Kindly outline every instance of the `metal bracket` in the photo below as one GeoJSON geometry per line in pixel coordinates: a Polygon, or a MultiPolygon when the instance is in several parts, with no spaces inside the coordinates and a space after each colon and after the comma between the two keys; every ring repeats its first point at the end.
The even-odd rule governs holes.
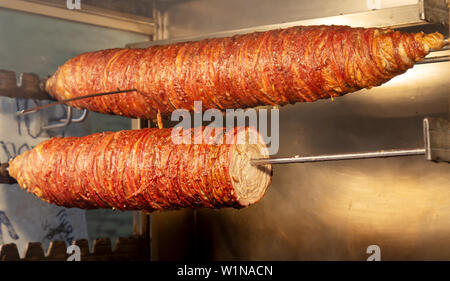
{"type": "Polygon", "coordinates": [[[302,157],[298,156],[281,158],[269,158],[251,159],[251,165],[283,164],[316,162],[331,161],[346,160],[393,157],[402,156],[406,156],[425,155],[425,159],[437,162],[450,162],[450,128],[448,120],[436,118],[425,118],[423,121],[424,148],[397,150],[387,150],[368,152],[348,153],[329,155],[303,156],[302,157]]]}
{"type": "Polygon", "coordinates": [[[102,9],[94,6],[83,3],[81,9],[75,9],[71,10],[67,8],[66,1],[30,0],[2,0],[0,3],[0,8],[4,8],[56,18],[89,24],[110,28],[138,33],[150,36],[154,34],[155,25],[152,18],[144,17],[126,13],[106,9],[102,9]]]}
{"type": "Polygon", "coordinates": [[[73,118],[73,108],[69,106],[65,106],[67,109],[67,114],[65,118],[61,119],[60,119],[59,123],[48,125],[42,127],[43,130],[48,130],[66,127],[72,123],[78,123],[83,122],[86,118],[88,114],[88,110],[84,109],[82,112],[81,116],[77,118],[73,118]]]}
{"type": "Polygon", "coordinates": [[[43,90],[45,83],[46,79],[40,80],[37,74],[31,73],[20,73],[18,82],[16,76],[17,78],[16,72],[12,71],[4,70],[0,70],[0,96],[6,96],[12,98],[24,98],[42,100],[48,100],[53,99],[43,90]]]}
{"type": "MultiPolygon", "coordinates": [[[[45,83],[48,78],[40,79],[39,76],[33,73],[20,73],[18,82],[16,72],[7,70],[0,70],[0,96],[4,96],[12,98],[19,98],[32,99],[36,106],[40,106],[40,100],[54,100],[45,91],[45,83]]],[[[57,123],[51,125],[43,126],[42,129],[47,130],[65,127],[72,123],[79,123],[84,121],[89,113],[85,108],[82,112],[81,116],[77,118],[73,118],[73,110],[71,106],[66,106],[67,115],[57,123]]],[[[23,115],[19,111],[19,115],[23,115]]]]}
{"type": "Polygon", "coordinates": [[[438,162],[450,162],[450,127],[449,120],[444,119],[440,118],[425,118],[423,121],[423,128],[425,149],[426,151],[425,158],[428,160],[438,162]]]}
{"type": "Polygon", "coordinates": [[[430,23],[435,23],[444,25],[449,26],[449,4],[448,0],[420,0],[420,18],[430,23]]]}

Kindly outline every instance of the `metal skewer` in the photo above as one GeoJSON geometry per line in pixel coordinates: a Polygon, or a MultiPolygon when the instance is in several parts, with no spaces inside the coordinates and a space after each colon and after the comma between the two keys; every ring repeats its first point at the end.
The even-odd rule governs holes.
{"type": "Polygon", "coordinates": [[[280,158],[267,158],[251,159],[250,162],[253,165],[282,164],[316,162],[360,159],[379,158],[383,158],[401,156],[410,156],[425,155],[425,159],[428,160],[440,162],[450,162],[450,153],[448,145],[448,137],[450,133],[448,120],[432,118],[425,118],[423,121],[423,126],[424,148],[396,150],[385,150],[370,152],[362,152],[338,154],[299,157],[299,156],[280,158]]]}
{"type": "Polygon", "coordinates": [[[308,156],[301,157],[297,156],[284,158],[269,158],[251,159],[251,165],[281,164],[301,163],[314,162],[332,161],[341,160],[367,159],[369,158],[381,158],[401,156],[407,156],[426,155],[426,149],[422,148],[417,149],[401,150],[379,151],[372,152],[350,153],[330,155],[308,156]]]}
{"type": "Polygon", "coordinates": [[[450,61],[450,55],[442,55],[444,56],[427,57],[421,61],[416,62],[415,64],[425,64],[432,63],[445,62],[450,61]]]}
{"type": "MultiPolygon", "coordinates": [[[[423,121],[424,148],[397,150],[384,150],[372,152],[349,153],[329,155],[309,156],[301,157],[297,156],[286,158],[269,158],[251,159],[250,162],[253,165],[282,164],[317,162],[327,161],[346,160],[393,157],[400,156],[410,156],[425,155],[426,160],[437,162],[446,162],[450,163],[450,147],[448,147],[448,136],[450,136],[450,124],[448,120],[440,118],[425,118],[423,121]]],[[[5,183],[12,184],[17,181],[9,176],[8,162],[5,163],[0,164],[0,183],[5,183]]]]}
{"type": "Polygon", "coordinates": [[[22,110],[17,112],[16,115],[24,115],[28,114],[33,113],[42,109],[73,101],[84,99],[88,98],[114,94],[137,91],[135,90],[137,89],[129,89],[125,90],[120,90],[108,92],[98,93],[86,95],[68,99],[61,100],[45,105],[35,107],[30,109],[22,110]]]}

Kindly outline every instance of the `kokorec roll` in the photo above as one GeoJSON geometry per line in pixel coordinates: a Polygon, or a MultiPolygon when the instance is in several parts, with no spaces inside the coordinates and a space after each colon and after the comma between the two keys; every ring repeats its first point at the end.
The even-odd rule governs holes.
{"type": "Polygon", "coordinates": [[[245,108],[263,105],[283,105],[299,102],[311,102],[320,99],[340,96],[364,88],[377,86],[404,72],[429,53],[430,49],[440,49],[445,43],[442,34],[405,33],[388,29],[372,28],[353,28],[346,26],[299,26],[289,28],[241,35],[138,49],[111,49],[82,54],[71,59],[59,68],[46,84],[46,90],[57,99],[66,99],[94,93],[133,89],[138,91],[92,98],[70,102],[72,106],[102,113],[149,119],[154,119],[158,116],[169,116],[176,109],[194,110],[194,101],[202,101],[203,110],[214,108],[222,110],[232,108],[245,108]]]}
{"type": "Polygon", "coordinates": [[[207,207],[212,208],[233,207],[238,208],[245,207],[262,199],[270,183],[272,170],[270,165],[260,166],[250,166],[250,159],[268,157],[268,151],[258,132],[251,128],[235,128],[232,135],[233,144],[226,140],[230,133],[218,133],[207,127],[189,130],[187,136],[192,142],[187,144],[174,142],[172,136],[172,129],[148,129],[100,133],[82,137],[53,138],[42,143],[18,156],[10,162],[9,171],[10,175],[15,178],[21,187],[48,202],[67,207],[76,207],[85,209],[100,208],[110,208],[124,210],[144,210],[149,211],[170,209],[207,207]],[[202,144],[194,144],[194,138],[201,129],[204,136],[202,144]]]}

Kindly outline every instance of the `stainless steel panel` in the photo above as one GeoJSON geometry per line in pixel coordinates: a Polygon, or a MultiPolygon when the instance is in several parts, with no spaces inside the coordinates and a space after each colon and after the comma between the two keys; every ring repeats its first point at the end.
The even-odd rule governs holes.
{"type": "Polygon", "coordinates": [[[446,25],[449,25],[449,10],[450,2],[446,0],[423,0],[423,18],[427,20],[427,21],[439,23],[446,25]]]}
{"type": "MultiPolygon", "coordinates": [[[[168,38],[177,38],[228,30],[238,29],[255,26],[277,24],[289,22],[335,16],[369,11],[373,9],[385,9],[410,5],[417,5],[419,0],[380,0],[376,1],[344,0],[339,1],[323,0],[308,1],[302,0],[285,0],[281,1],[267,0],[229,0],[225,1],[219,0],[191,0],[187,1],[171,0],[164,1],[156,1],[155,7],[160,10],[165,18],[168,38]]],[[[365,21],[361,19],[361,24],[365,21]]]]}
{"type": "Polygon", "coordinates": [[[155,45],[169,44],[184,41],[231,36],[238,34],[244,34],[257,31],[264,31],[295,26],[308,25],[319,25],[323,24],[328,25],[347,25],[355,27],[386,27],[397,28],[421,25],[426,24],[425,20],[421,19],[421,5],[416,4],[377,10],[367,11],[343,15],[291,21],[287,22],[285,21],[278,23],[266,25],[261,25],[244,28],[228,30],[220,30],[212,32],[206,32],[194,30],[187,30],[185,24],[181,25],[184,30],[178,30],[176,26],[172,27],[173,20],[170,13],[158,13],[160,22],[159,25],[163,31],[159,31],[160,35],[160,39],[151,42],[133,43],[127,45],[130,47],[138,48],[143,48],[155,45]]]}
{"type": "MultiPolygon", "coordinates": [[[[346,260],[366,260],[366,247],[375,244],[381,246],[381,259],[450,259],[449,244],[450,227],[448,221],[450,214],[449,200],[450,190],[450,165],[427,162],[422,156],[399,158],[346,161],[315,164],[299,164],[275,166],[272,185],[262,201],[245,210],[199,211],[199,241],[205,241],[201,248],[203,256],[214,259],[346,260]]],[[[285,156],[293,153],[318,154],[423,146],[421,127],[421,118],[429,115],[447,117],[449,101],[447,81],[425,75],[427,71],[443,71],[443,75],[450,75],[448,62],[437,67],[421,66],[408,73],[404,81],[395,81],[379,88],[352,94],[335,100],[308,104],[299,104],[282,108],[280,116],[280,155],[285,156]],[[434,88],[436,92],[426,91],[427,87],[434,88]],[[415,79],[415,83],[404,85],[415,79]],[[417,80],[423,74],[423,79],[417,80]]]]}
{"type": "MultiPolygon", "coordinates": [[[[0,7],[35,14],[83,23],[105,27],[138,33],[148,35],[153,35],[156,26],[151,18],[139,16],[132,14],[118,12],[111,7],[111,9],[106,9],[98,8],[99,5],[95,6],[85,5],[85,2],[79,1],[80,5],[79,8],[74,8],[68,9],[66,1],[59,1],[49,0],[45,1],[37,0],[2,0],[0,3],[0,7]]],[[[131,3],[126,3],[130,6],[134,6],[131,3]]]]}
{"type": "MultiPolygon", "coordinates": [[[[153,255],[153,259],[178,259],[186,257],[199,256],[206,259],[227,260],[249,259],[254,260],[363,260],[367,257],[365,250],[370,244],[380,245],[382,260],[415,259],[450,259],[450,252],[445,250],[450,244],[450,198],[450,166],[444,163],[438,164],[424,160],[423,156],[399,158],[345,161],[339,162],[275,166],[273,181],[265,197],[258,203],[243,210],[198,210],[196,235],[197,247],[191,248],[194,231],[187,231],[189,222],[194,225],[194,216],[185,216],[190,211],[177,211],[157,214],[157,219],[153,220],[154,244],[159,250],[153,255]]],[[[423,146],[422,133],[422,118],[426,116],[448,117],[449,96],[448,81],[441,78],[450,76],[449,63],[423,65],[379,88],[357,92],[337,99],[283,107],[280,113],[280,156],[289,156],[293,153],[320,154],[423,146]]]]}
{"type": "MultiPolygon", "coordinates": [[[[374,244],[381,247],[381,260],[427,260],[450,259],[450,164],[425,161],[423,155],[397,158],[357,160],[275,166],[273,180],[266,195],[260,202],[242,210],[231,209],[163,212],[152,214],[153,259],[167,260],[191,258],[221,260],[367,260],[366,248],[374,244]]],[[[379,87],[354,93],[335,99],[285,106],[280,109],[280,152],[275,156],[310,155],[423,147],[422,119],[429,116],[449,118],[449,90],[450,62],[419,65],[379,87]]],[[[208,33],[338,15],[342,13],[366,12],[365,1],[279,1],[259,0],[241,1],[194,0],[190,1],[166,1],[161,5],[168,31],[158,38],[193,37],[208,33]]],[[[428,32],[435,30],[435,25],[418,28],[428,32]]],[[[365,17],[356,24],[366,24],[365,17]]]]}

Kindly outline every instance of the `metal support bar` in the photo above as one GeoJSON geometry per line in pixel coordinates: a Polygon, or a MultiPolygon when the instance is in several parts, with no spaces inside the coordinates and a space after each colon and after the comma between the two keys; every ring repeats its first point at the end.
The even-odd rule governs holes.
{"type": "Polygon", "coordinates": [[[269,158],[251,159],[251,165],[283,164],[317,162],[330,161],[347,160],[391,157],[425,155],[425,159],[438,162],[450,162],[450,126],[448,120],[437,118],[425,118],[423,122],[424,148],[400,150],[379,151],[371,152],[349,153],[329,155],[309,156],[301,157],[297,156],[285,158],[269,158]]]}
{"type": "Polygon", "coordinates": [[[423,147],[418,149],[401,150],[381,151],[373,152],[351,153],[328,155],[311,156],[301,157],[280,158],[254,159],[250,161],[252,165],[279,164],[303,163],[312,162],[334,161],[341,160],[367,159],[372,158],[381,158],[401,156],[408,156],[425,155],[426,151],[423,147]]]}
{"type": "Polygon", "coordinates": [[[148,35],[153,35],[155,32],[155,25],[152,19],[140,17],[132,15],[94,8],[88,5],[82,4],[82,9],[78,10],[70,10],[65,5],[67,1],[62,1],[61,5],[50,5],[47,3],[41,3],[37,1],[11,0],[2,0],[0,3],[0,8],[5,8],[10,9],[62,19],[105,27],[133,32],[148,35]]]}
{"type": "Polygon", "coordinates": [[[44,87],[45,79],[40,80],[36,74],[30,73],[20,73],[18,82],[16,78],[17,77],[16,72],[12,71],[4,70],[0,70],[0,96],[6,96],[12,98],[25,98],[43,100],[47,100],[52,99],[43,89],[44,87]]]}
{"type": "MultiPolygon", "coordinates": [[[[87,109],[83,109],[81,116],[77,118],[72,118],[71,122],[74,123],[80,123],[84,121],[88,115],[88,111],[89,112],[87,109]]],[[[66,122],[67,119],[62,119],[59,121],[63,122],[66,122]]]]}
{"type": "Polygon", "coordinates": [[[428,57],[422,60],[423,61],[416,62],[416,64],[425,64],[432,63],[445,62],[450,61],[450,55],[444,55],[442,56],[428,57]]]}
{"type": "Polygon", "coordinates": [[[426,152],[426,159],[429,160],[439,162],[450,162],[450,123],[448,119],[436,118],[425,118],[423,121],[423,125],[424,141],[426,152]]]}
{"type": "Polygon", "coordinates": [[[44,126],[42,128],[43,130],[47,130],[59,128],[65,127],[69,125],[72,121],[72,107],[68,106],[67,107],[67,117],[64,119],[59,121],[61,121],[61,122],[56,124],[44,126]]]}

